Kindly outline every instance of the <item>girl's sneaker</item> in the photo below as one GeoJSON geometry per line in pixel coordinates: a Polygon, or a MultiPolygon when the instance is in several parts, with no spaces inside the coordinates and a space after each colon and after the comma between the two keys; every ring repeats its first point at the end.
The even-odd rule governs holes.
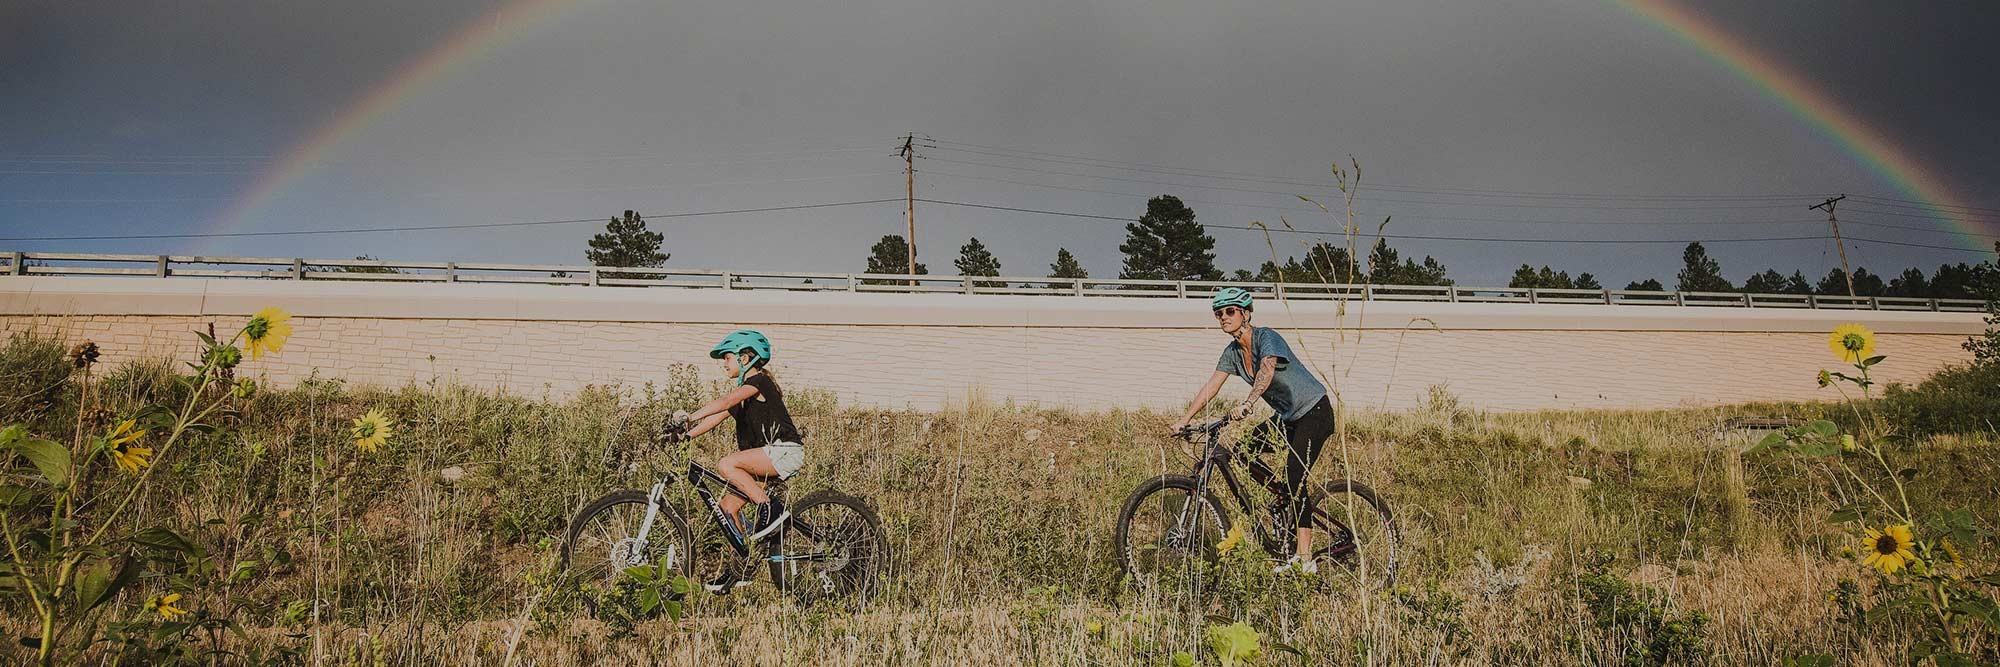
{"type": "Polygon", "coordinates": [[[1296,554],[1272,568],[1275,575],[1293,572],[1304,574],[1317,574],[1317,565],[1315,561],[1300,556],[1296,554]]]}
{"type": "Polygon", "coordinates": [[[758,523],[762,525],[759,530],[745,538],[745,541],[753,543],[778,530],[789,517],[789,512],[777,499],[773,498],[766,503],[758,507],[758,523]]]}

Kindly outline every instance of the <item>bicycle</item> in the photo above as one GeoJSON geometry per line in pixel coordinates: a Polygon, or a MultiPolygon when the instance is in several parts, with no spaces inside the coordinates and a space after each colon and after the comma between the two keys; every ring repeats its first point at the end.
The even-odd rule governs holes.
{"type": "MultiPolygon", "coordinates": [[[[1233,523],[1213,492],[1212,480],[1217,472],[1244,515],[1249,519],[1255,538],[1268,554],[1280,559],[1289,557],[1297,546],[1293,503],[1285,502],[1284,479],[1258,458],[1221,443],[1220,432],[1230,420],[1226,417],[1203,424],[1183,427],[1176,435],[1192,442],[1195,435],[1206,434],[1207,442],[1190,475],[1165,474],[1141,483],[1128,498],[1117,520],[1115,541],[1121,568],[1137,580],[1158,584],[1166,577],[1199,572],[1194,559],[1211,566],[1219,560],[1219,546],[1233,523]],[[1250,473],[1251,480],[1269,490],[1277,500],[1269,512],[1260,512],[1231,462],[1241,463],[1250,473]]],[[[1313,560],[1325,571],[1346,573],[1365,588],[1392,586],[1396,572],[1396,551],[1399,534],[1391,510],[1373,489],[1353,480],[1338,479],[1311,489],[1316,505],[1308,526],[1313,530],[1313,560]]]]}
{"type": "MultiPolygon", "coordinates": [[[[767,564],[773,584],[805,604],[828,600],[866,601],[877,593],[887,570],[888,544],[878,518],[863,500],[834,490],[812,491],[796,504],[786,503],[786,482],[772,478],[761,479],[769,496],[792,510],[785,526],[754,542],[747,541],[721,507],[715,486],[748,502],[748,497],[719,474],[690,459],[684,479],[707,509],[707,523],[691,523],[666,497],[676,477],[663,475],[647,492],[630,489],[615,490],[585,505],[571,521],[561,551],[561,566],[582,585],[584,602],[595,612],[599,603],[620,586],[627,567],[663,565],[722,596],[755,580],[757,564],[767,564]]],[[[668,440],[684,433],[684,426],[671,426],[659,436],[668,440]]]]}

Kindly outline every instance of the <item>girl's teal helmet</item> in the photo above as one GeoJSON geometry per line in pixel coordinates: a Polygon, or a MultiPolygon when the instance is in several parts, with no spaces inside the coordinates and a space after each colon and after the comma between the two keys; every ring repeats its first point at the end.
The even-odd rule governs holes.
{"type": "Polygon", "coordinates": [[[1211,301],[1211,310],[1218,310],[1226,306],[1236,306],[1248,310],[1254,310],[1252,296],[1248,291],[1234,287],[1227,287],[1218,291],[1211,301]]]}
{"type": "Polygon", "coordinates": [[[772,350],[770,342],[766,336],[754,330],[745,329],[733,332],[724,337],[709,353],[711,358],[719,359],[726,354],[748,351],[755,359],[742,364],[739,376],[739,385],[743,384],[749,369],[763,366],[772,359],[772,350]]]}

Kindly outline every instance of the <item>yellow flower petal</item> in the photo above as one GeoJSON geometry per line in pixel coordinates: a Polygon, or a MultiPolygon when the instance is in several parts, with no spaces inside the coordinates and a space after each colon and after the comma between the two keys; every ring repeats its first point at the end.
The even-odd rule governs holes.
{"type": "Polygon", "coordinates": [[[355,447],[369,453],[374,452],[387,443],[393,434],[392,420],[379,409],[372,409],[354,420],[351,432],[355,447]]]}
{"type": "Polygon", "coordinates": [[[1874,356],[1875,340],[1873,332],[1862,325],[1854,323],[1839,325],[1828,337],[1828,348],[1838,358],[1845,362],[1857,364],[1864,360],[1874,356]]]}
{"type": "Polygon", "coordinates": [[[267,307],[257,312],[245,326],[244,333],[252,359],[258,359],[266,351],[274,353],[279,352],[292,332],[292,326],[288,321],[291,316],[279,308],[267,307]]]}

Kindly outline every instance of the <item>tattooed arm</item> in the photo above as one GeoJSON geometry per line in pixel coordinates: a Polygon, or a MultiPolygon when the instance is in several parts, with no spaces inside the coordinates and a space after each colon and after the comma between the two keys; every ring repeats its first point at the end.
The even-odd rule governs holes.
{"type": "Polygon", "coordinates": [[[1260,361],[1248,396],[1236,407],[1229,412],[1232,419],[1241,419],[1248,414],[1262,394],[1266,391],[1274,380],[1278,359],[1274,356],[1267,356],[1260,361]]]}

